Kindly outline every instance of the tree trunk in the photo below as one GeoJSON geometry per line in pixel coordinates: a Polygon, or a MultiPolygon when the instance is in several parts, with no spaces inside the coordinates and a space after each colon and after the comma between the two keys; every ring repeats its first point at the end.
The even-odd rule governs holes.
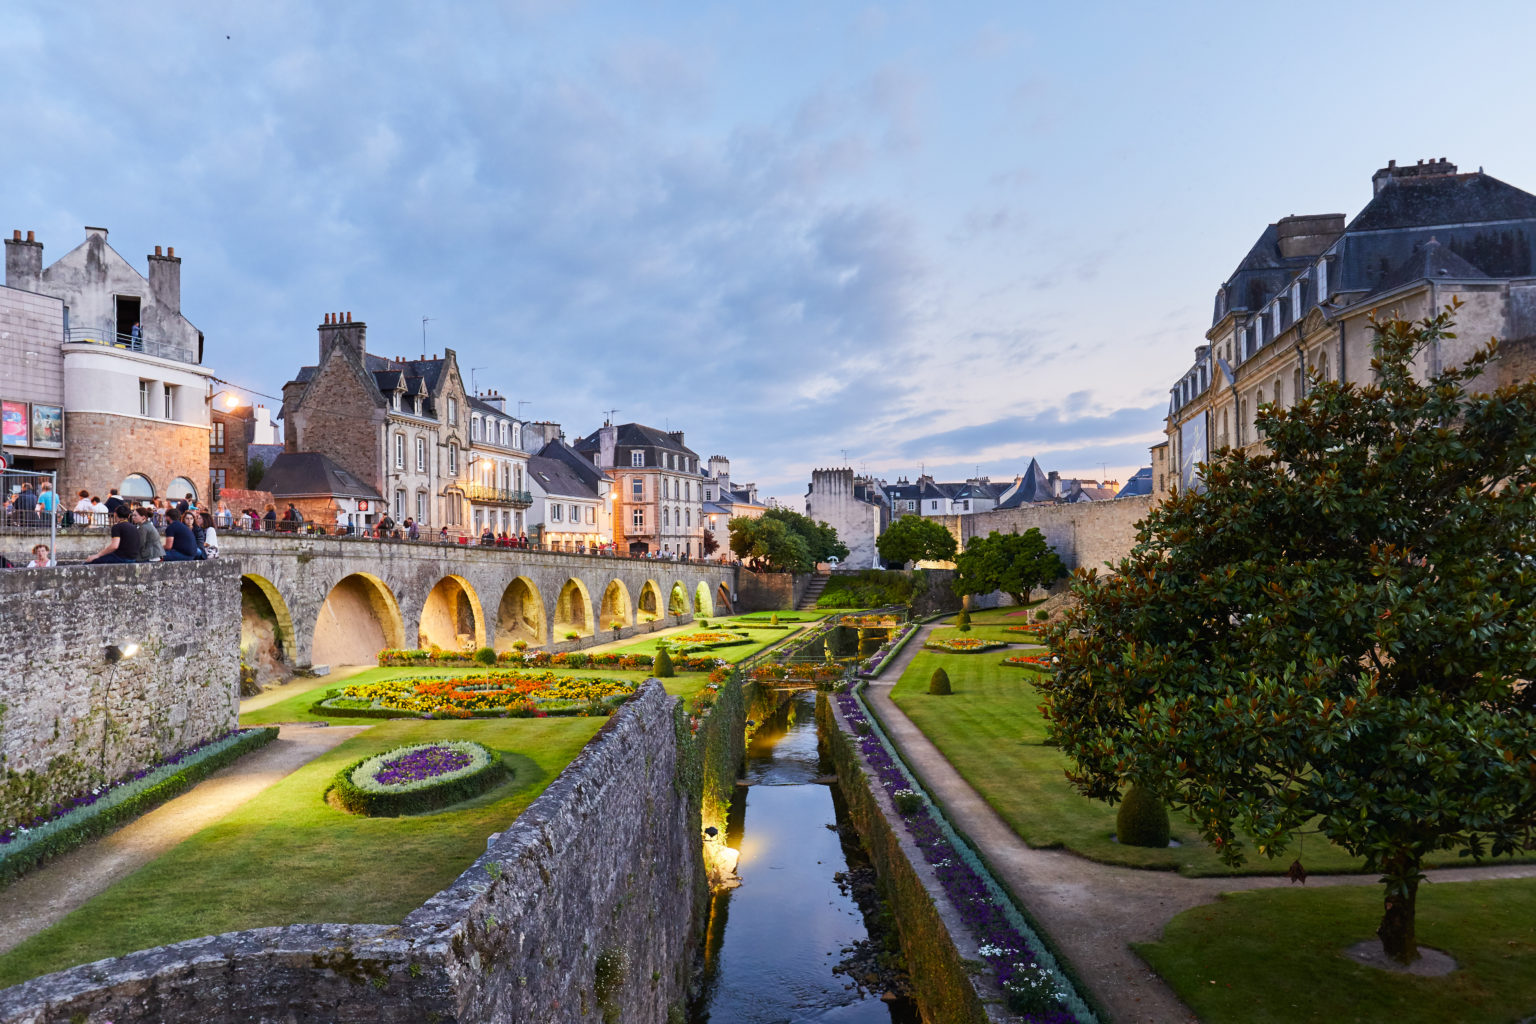
{"type": "Polygon", "coordinates": [[[1388,861],[1385,880],[1387,887],[1384,903],[1384,913],[1377,932],[1386,956],[1402,964],[1410,964],[1419,959],[1415,928],[1416,895],[1421,876],[1417,859],[1403,856],[1388,861]]]}

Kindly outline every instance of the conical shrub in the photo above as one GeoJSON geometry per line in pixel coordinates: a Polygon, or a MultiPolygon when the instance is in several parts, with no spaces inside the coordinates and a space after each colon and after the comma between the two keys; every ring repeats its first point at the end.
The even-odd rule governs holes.
{"type": "Polygon", "coordinates": [[[674,676],[674,666],[668,649],[664,646],[659,646],[654,660],[652,675],[657,678],[670,678],[674,676]]]}
{"type": "Polygon", "coordinates": [[[929,682],[929,693],[935,695],[948,695],[952,694],[951,684],[946,671],[941,667],[934,670],[929,682]]]}
{"type": "Polygon", "coordinates": [[[968,610],[962,609],[958,614],[956,618],[956,627],[963,632],[967,632],[971,630],[971,622],[968,610]]]}
{"type": "Polygon", "coordinates": [[[1138,784],[1132,784],[1123,796],[1116,820],[1118,841],[1123,845],[1154,848],[1165,848],[1170,844],[1170,824],[1168,814],[1162,802],[1154,792],[1138,784]]]}

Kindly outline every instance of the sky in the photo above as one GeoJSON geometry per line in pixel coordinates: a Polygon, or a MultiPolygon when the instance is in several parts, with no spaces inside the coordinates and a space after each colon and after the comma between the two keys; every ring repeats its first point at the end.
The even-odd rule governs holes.
{"type": "Polygon", "coordinates": [[[107,226],[110,244],[141,269],[157,243],[182,256],[182,312],[206,334],[206,363],[261,402],[317,355],[316,326],[333,310],[367,322],[370,352],[405,357],[426,353],[454,349],[467,384],[500,391],[525,418],[560,422],[571,441],[614,417],[681,431],[700,456],[728,455],[734,479],[799,506],[813,467],[847,465],[880,477],[1013,478],[1034,458],[1065,476],[1127,479],[1159,438],[1170,389],[1202,343],[1215,291],[1267,224],[1289,214],[1358,212],[1378,166],[1441,157],[1535,191],[1533,5],[1396,3],[1184,4],[670,4],[630,2],[46,3],[12,0],[0,6],[6,68],[0,227],[35,230],[50,263],[84,240],[83,225],[107,226]]]}

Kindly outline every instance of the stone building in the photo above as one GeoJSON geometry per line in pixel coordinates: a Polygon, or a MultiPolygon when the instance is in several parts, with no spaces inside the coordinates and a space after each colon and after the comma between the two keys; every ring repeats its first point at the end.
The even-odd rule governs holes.
{"type": "Polygon", "coordinates": [[[1172,388],[1166,427],[1170,486],[1190,486],[1198,480],[1198,466],[1214,449],[1261,446],[1254,422],[1259,406],[1270,401],[1289,406],[1307,391],[1312,373],[1328,380],[1371,381],[1372,312],[1395,312],[1410,320],[1433,314],[1455,297],[1465,303],[1457,315],[1457,335],[1421,355],[1420,369],[1427,373],[1458,362],[1493,335],[1501,339],[1501,357],[1480,382],[1487,387],[1529,377],[1536,367],[1536,197],[1480,171],[1465,174],[1443,159],[1400,167],[1393,161],[1372,176],[1373,197],[1347,225],[1342,214],[1287,217],[1267,226],[1229,278],[1218,288],[1211,326],[1192,363],[1172,388]]]}
{"type": "Polygon", "coordinates": [[[702,512],[705,528],[717,546],[717,550],[729,550],[729,523],[732,518],[756,519],[768,510],[759,498],[756,483],[735,484],[730,478],[730,460],[723,456],[710,456],[704,475],[702,512]]]}
{"type": "MultiPolygon", "coordinates": [[[[295,379],[284,385],[285,452],[318,452],[384,498],[396,523],[412,518],[425,529],[447,527],[452,535],[467,536],[470,525],[466,485],[469,481],[470,407],[452,348],[428,359],[386,358],[366,352],[366,324],[342,313],[331,313],[319,327],[319,358],[316,365],[302,367],[295,379]]],[[[378,520],[382,511],[370,503],[366,511],[337,494],[336,513],[355,515],[363,526],[378,520]]]]}
{"type": "Polygon", "coordinates": [[[491,391],[470,398],[470,445],[468,477],[463,489],[471,507],[471,533],[477,537],[486,526],[496,534],[505,533],[515,536],[528,529],[527,511],[534,500],[526,478],[530,452],[524,450],[523,424],[505,411],[505,396],[491,391]]]}
{"type": "Polygon", "coordinates": [[[611,520],[606,510],[613,480],[560,439],[554,439],[528,460],[528,477],[534,498],[530,516],[530,527],[541,549],[556,551],[590,552],[604,548],[612,542],[611,520]]]}
{"type": "MultiPolygon", "coordinates": [[[[181,312],[180,257],[158,245],[148,259],[148,276],[141,274],[108,244],[106,228],[87,227],[85,240],[45,269],[42,243],[17,230],[6,242],[6,289],[0,296],[0,317],[22,326],[21,348],[6,338],[7,374],[0,396],[11,414],[25,406],[26,444],[11,446],[20,467],[61,471],[60,487],[66,494],[83,488],[103,495],[112,487],[131,497],[206,498],[209,464],[210,399],[214,375],[202,365],[204,336],[181,312]]],[[[12,430],[24,421],[13,415],[12,430]]]]}
{"type": "Polygon", "coordinates": [[[657,553],[693,557],[702,555],[703,509],[703,482],[697,453],[685,446],[683,431],[664,431],[637,423],[615,425],[607,422],[597,431],[571,446],[614,480],[613,539],[619,550],[631,554],[657,553]]]}
{"type": "Polygon", "coordinates": [[[879,484],[872,479],[855,475],[851,468],[813,470],[811,483],[806,496],[806,515],[814,521],[826,523],[834,528],[840,541],[849,548],[849,555],[841,565],[851,568],[880,568],[876,541],[890,521],[889,507],[879,484]]]}

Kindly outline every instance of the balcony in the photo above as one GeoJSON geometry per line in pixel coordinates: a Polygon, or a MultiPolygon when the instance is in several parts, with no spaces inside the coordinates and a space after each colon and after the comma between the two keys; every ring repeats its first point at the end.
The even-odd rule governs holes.
{"type": "Polygon", "coordinates": [[[481,484],[470,483],[463,485],[464,493],[471,502],[478,503],[505,505],[520,509],[530,508],[533,500],[531,492],[523,490],[515,490],[503,489],[481,484]]]}
{"type": "Polygon", "coordinates": [[[75,327],[67,331],[65,339],[66,343],[94,344],[117,349],[138,352],[159,358],[193,364],[199,363],[198,353],[192,347],[150,334],[135,338],[130,335],[115,333],[114,329],[100,330],[91,328],[75,327]]]}

